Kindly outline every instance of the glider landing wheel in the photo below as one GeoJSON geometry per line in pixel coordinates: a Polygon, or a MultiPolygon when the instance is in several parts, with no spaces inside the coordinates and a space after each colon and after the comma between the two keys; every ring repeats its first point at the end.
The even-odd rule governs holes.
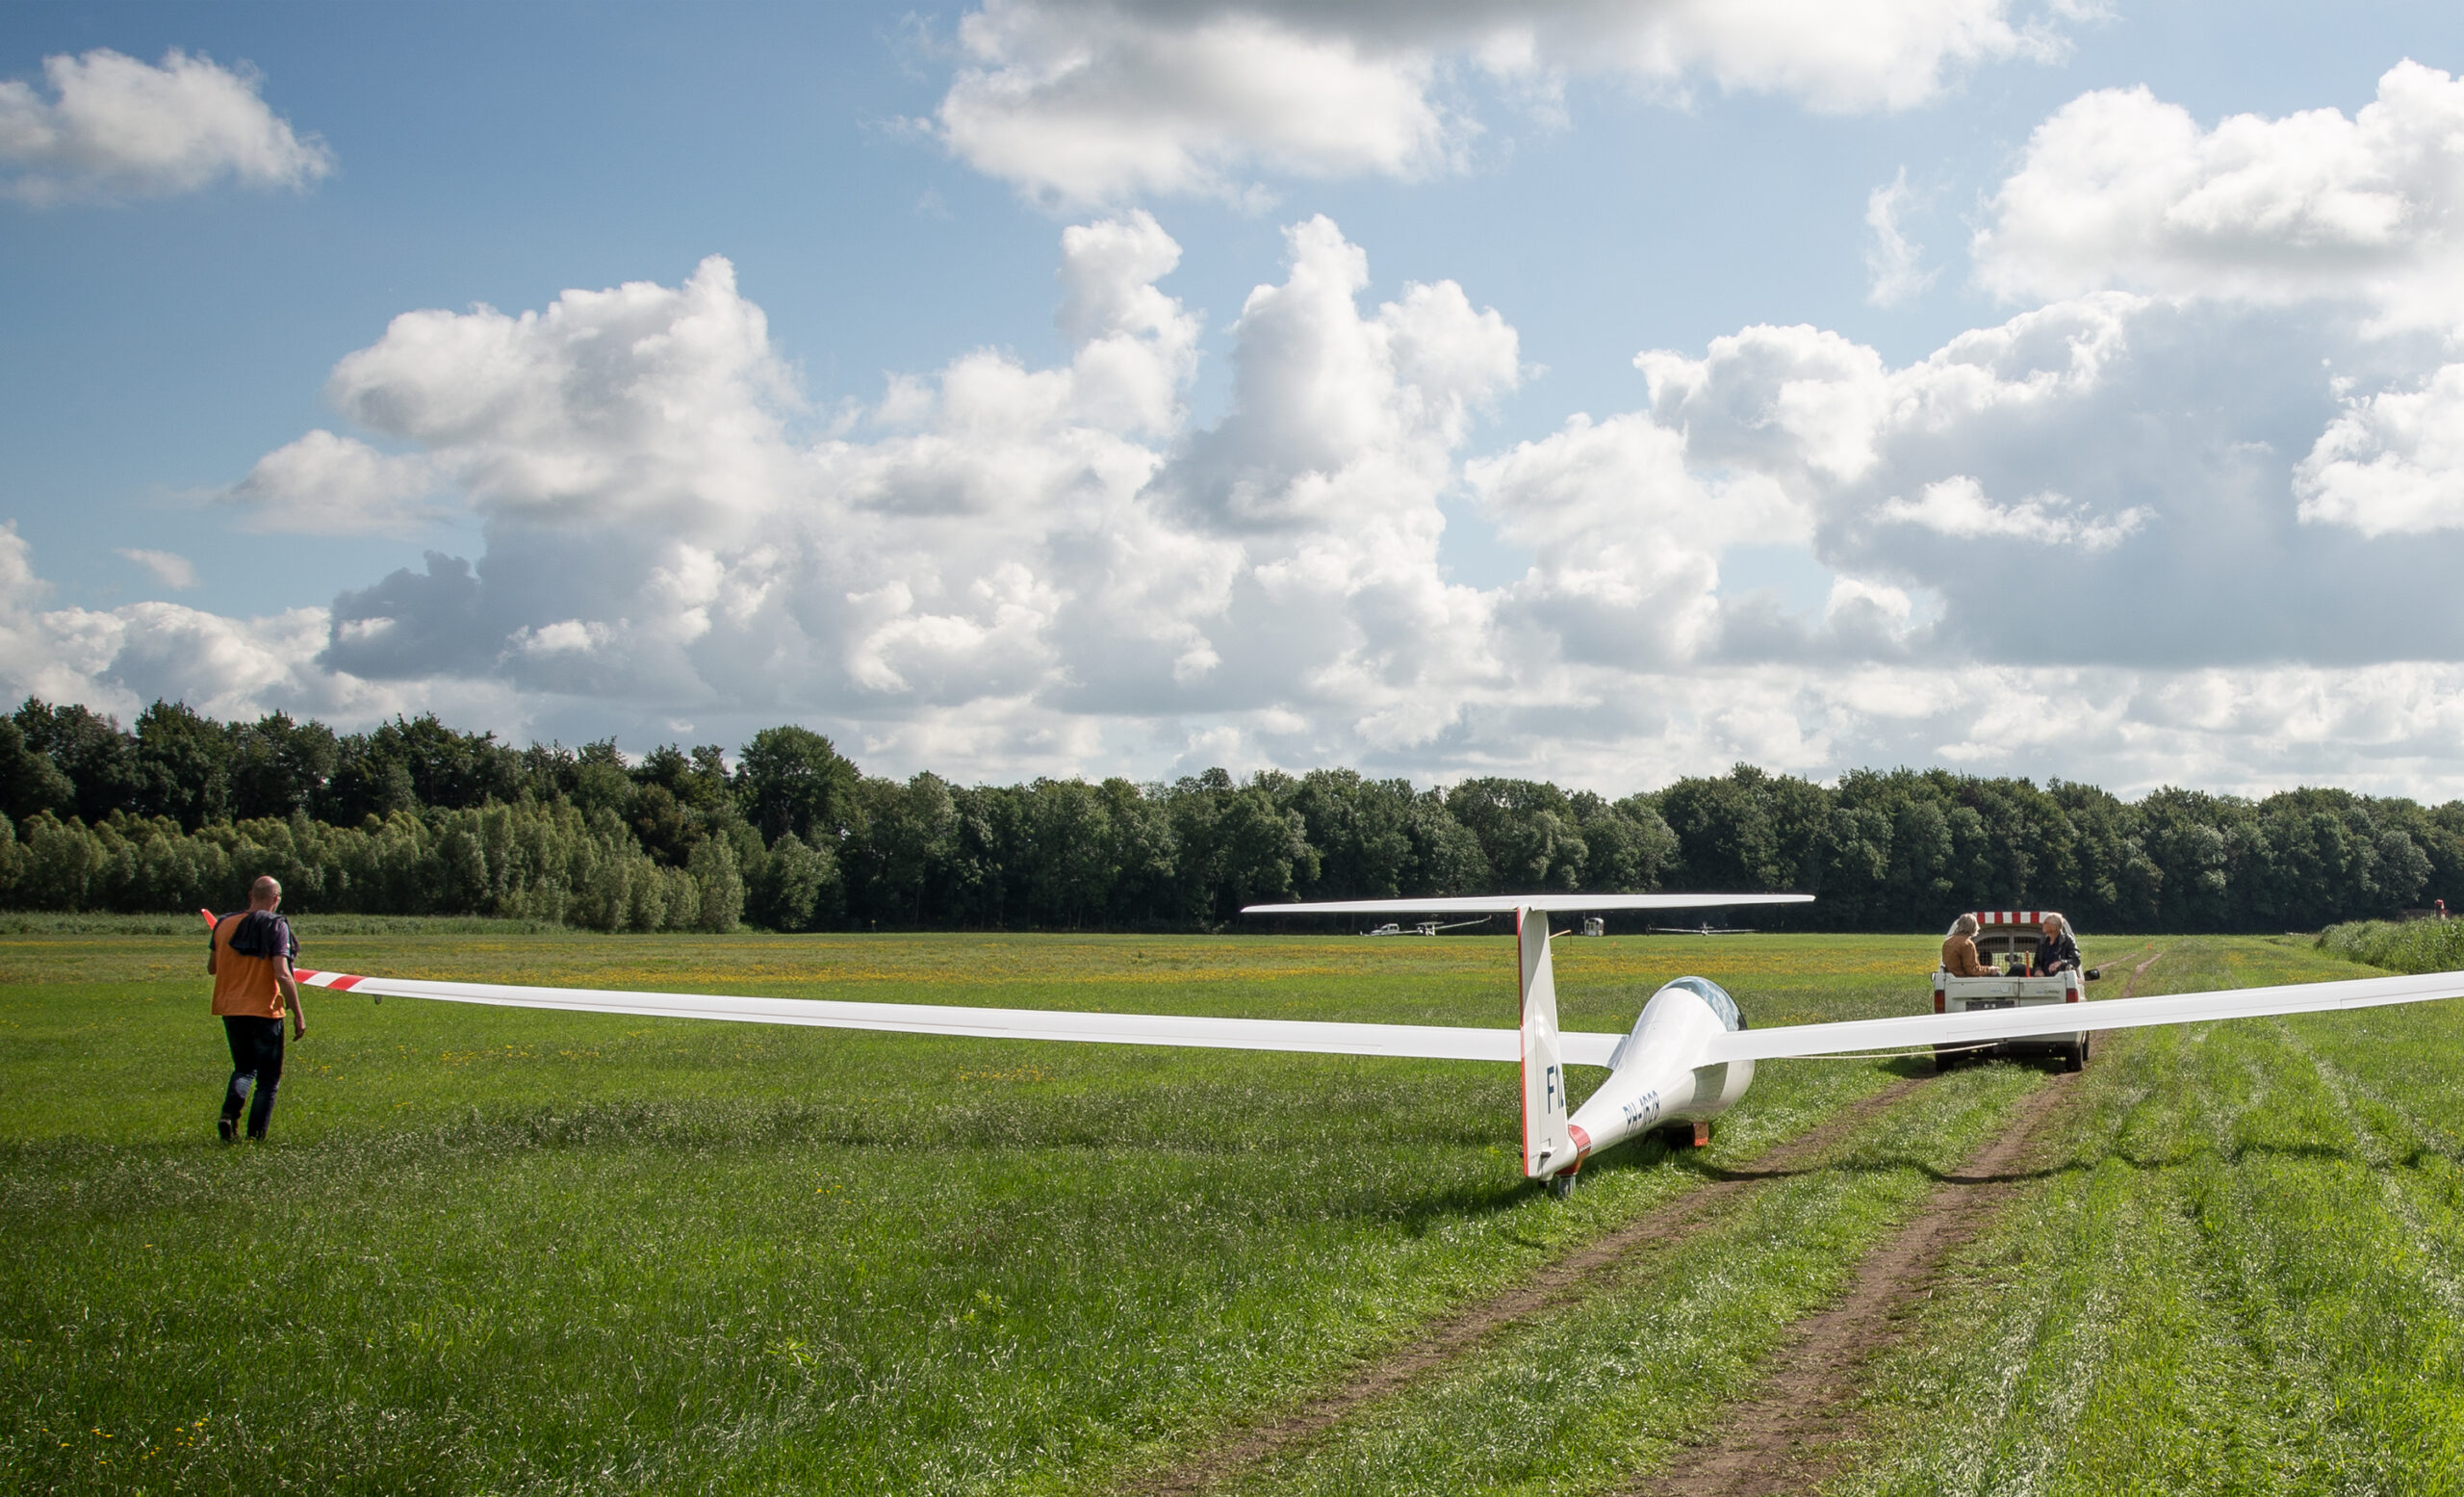
{"type": "Polygon", "coordinates": [[[1551,1177],[1547,1183],[1547,1187],[1552,1196],[1560,1200],[1570,1199],[1578,1184],[1578,1177],[1575,1172],[1570,1171],[1551,1177]]]}

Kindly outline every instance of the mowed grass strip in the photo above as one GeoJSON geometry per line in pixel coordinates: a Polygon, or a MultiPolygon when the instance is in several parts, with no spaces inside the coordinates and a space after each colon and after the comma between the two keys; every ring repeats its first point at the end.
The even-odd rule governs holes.
{"type": "MultiPolygon", "coordinates": [[[[203,994],[201,939],[75,935],[14,939],[0,999],[0,1200],[12,1244],[0,1266],[0,1462],[24,1490],[966,1491],[1098,1489],[1329,1382],[1426,1323],[1701,1180],[1655,1147],[1613,1152],[1569,1207],[1519,1180],[1512,1072],[1502,1067],[949,1040],[311,996],[312,1037],[294,1049],[271,1147],[222,1149],[209,1133],[226,1060],[203,994]]],[[[834,938],[825,941],[460,934],[317,938],[303,920],[310,964],[423,976],[876,998],[1506,1025],[1513,1020],[1512,943],[1500,939],[834,938]]],[[[1622,1029],[1660,980],[1694,969],[1732,984],[1759,1020],[1902,1012],[1921,1004],[1929,940],[1752,939],[1558,943],[1568,1026],[1622,1029]]],[[[1889,1082],[1879,1066],[1777,1068],[1724,1129],[1714,1159],[1735,1164],[1889,1082]]]]}
{"type": "MultiPolygon", "coordinates": [[[[1875,1373],[1863,1463],[1826,1488],[1835,1493],[2427,1493],[2464,1490],[2464,1188],[2455,1141],[2464,1134],[2464,1005],[2434,1005],[2112,1036],[2086,1075],[2079,1126],[2045,1180],[1963,1258],[1911,1339],[1875,1373]]],[[[2366,974],[2289,942],[2173,941],[2143,992],[2366,974]]]]}

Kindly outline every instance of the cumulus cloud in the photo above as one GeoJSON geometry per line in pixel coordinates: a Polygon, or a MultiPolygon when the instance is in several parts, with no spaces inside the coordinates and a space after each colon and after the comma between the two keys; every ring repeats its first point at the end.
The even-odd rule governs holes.
{"type": "Polygon", "coordinates": [[[2075,546],[2089,553],[2109,551],[2145,525],[2154,511],[2139,505],[2107,518],[2079,515],[2071,500],[2047,492],[2005,506],[1991,503],[1975,477],[1960,475],[1926,485],[1914,502],[1893,496],[1875,511],[1876,518],[1887,524],[1913,524],[1941,535],[1962,539],[2006,538],[2056,546],[2075,546]]]}
{"type": "Polygon", "coordinates": [[[2327,427],[2295,473],[2300,518],[2307,522],[2349,527],[2365,535],[2412,534],[2464,529],[2464,365],[2449,364],[2440,368],[2418,391],[2383,393],[2352,401],[2327,427]]]}
{"type": "Polygon", "coordinates": [[[679,288],[637,282],[603,291],[569,291],[544,311],[509,316],[482,304],[467,312],[419,311],[397,316],[378,342],[341,360],[327,384],[330,402],[358,426],[418,450],[424,468],[316,434],[284,450],[283,463],[304,469],[319,462],[372,485],[375,497],[399,503],[431,474],[455,487],[478,512],[566,524],[660,516],[724,526],[765,508],[782,478],[781,419],[791,402],[785,370],[771,348],[763,313],[738,295],[732,264],[711,256],[679,288]]]}
{"type": "Polygon", "coordinates": [[[405,533],[435,516],[437,507],[418,503],[437,489],[441,477],[424,457],[384,454],[364,442],[318,428],[260,458],[225,497],[244,510],[252,526],[269,530],[312,534],[405,533]]]}
{"type": "Polygon", "coordinates": [[[1514,329],[1453,283],[1413,284],[1370,304],[1367,256],[1323,218],[1292,226],[1283,278],[1253,291],[1233,326],[1232,408],[1212,427],[1192,429],[1186,406],[1200,322],[1157,285],[1180,251],[1150,215],[1133,212],[1064,232],[1057,323],[1072,346],[1066,363],[1039,369],[993,349],[965,353],[927,376],[896,376],[850,429],[816,441],[799,437],[799,401],[762,322],[723,261],[706,262],[684,285],[567,293],[540,313],[411,312],[334,370],[328,399],[357,426],[406,451],[383,454],[359,438],[317,431],[268,455],[233,493],[275,524],[372,525],[435,490],[483,518],[488,549],[475,559],[441,554],[336,599],[317,660],[334,676],[410,689],[433,682],[480,683],[608,711],[818,715],[847,725],[855,746],[942,764],[950,754],[1079,754],[1106,720],[1170,736],[1202,720],[1300,755],[1423,743],[1458,724],[1464,691],[1501,684],[1487,601],[1441,579],[1442,509],[1479,413],[1523,377],[1514,329]]]}
{"type": "Polygon", "coordinates": [[[213,635],[216,698],[346,715],[377,703],[488,704],[574,736],[691,721],[719,736],[793,717],[833,732],[869,768],[984,776],[1344,762],[1398,773],[1535,772],[1617,789],[1745,761],[1821,774],[1858,763],[1936,762],[2137,787],[2169,780],[2246,789],[2320,777],[2419,793],[2464,788],[2464,529],[2441,523],[2457,470],[2464,374],[2377,325],[2383,303],[2217,295],[2123,277],[2029,307],[1904,362],[1831,328],[1748,325],[1691,348],[1645,348],[1631,408],[1570,414],[1546,435],[1482,450],[1482,415],[1527,378],[1513,323],[1450,280],[1375,291],[1371,253],[1322,217],[1288,226],[1281,269],[1245,297],[1226,338],[1228,408],[1203,424],[1190,410],[1204,328],[1168,288],[1181,249],[1151,215],[1125,212],[1062,233],[1054,317],[1068,351],[1045,365],[986,348],[887,381],[875,401],[826,424],[808,412],[758,307],[715,258],[681,282],[570,292],[538,311],[413,311],[334,369],[336,426],[269,453],[232,496],[269,515],[344,511],[361,526],[428,502],[462,506],[485,525],[480,554],[436,554],[296,618],[218,621],[168,606],[46,610],[23,550],[1,546],[0,640],[20,675],[124,698],[213,635]],[[1452,505],[1471,505],[1532,564],[1497,587],[1452,583],[1438,553],[1452,505]],[[1795,601],[1742,586],[1748,546],[1801,552],[1819,585],[1795,601]],[[2372,387],[2329,381],[2326,367],[2368,371],[2372,387]]]}
{"type": "Polygon", "coordinates": [[[246,187],[304,189],[333,170],[333,155],[317,136],[301,137],[260,97],[258,75],[244,67],[231,69],[173,47],[154,65],[106,48],[43,60],[50,98],[23,80],[0,80],[0,160],[11,170],[0,190],[34,205],[77,199],[158,196],[193,192],[226,179],[246,187]]]}
{"type": "Polygon", "coordinates": [[[1820,6],[1794,0],[1685,0],[1641,7],[1568,0],[1536,5],[1479,0],[1442,6],[1390,3],[1335,8],[1291,0],[1198,0],[1181,5],[1105,0],[990,0],[959,24],[962,62],[931,125],[942,142],[969,165],[1054,201],[1083,203],[1162,192],[1253,195],[1249,175],[1423,177],[1460,166],[1483,130],[1462,91],[1471,75],[1550,107],[1569,74],[1605,74],[1680,101],[1696,85],[1789,96],[1822,111],[1905,110],[1936,97],[1954,71],[1985,62],[2058,53],[2047,20],[2015,20],[2011,0],[1858,0],[1820,6]]]}
{"type": "Polygon", "coordinates": [[[2006,299],[2066,296],[2117,286],[2182,298],[2223,298],[2271,306],[2314,299],[2355,302],[2369,309],[2377,327],[2452,329],[2464,323],[2464,281],[2454,273],[2460,249],[2455,225],[2464,215],[2464,80],[2406,60],[2380,77],[2376,99],[2350,117],[2328,108],[2271,118],[2240,114],[2203,130],[2187,111],[2142,87],[2084,93],[2036,128],[2019,169],[2002,184],[1972,245],[1979,282],[2006,299]]]}
{"type": "Polygon", "coordinates": [[[1707,477],[1686,464],[1684,434],[1635,412],[1598,423],[1580,414],[1550,437],[1468,465],[1466,479],[1499,520],[1503,537],[1535,551],[1535,564],[1500,599],[1504,622],[1553,643],[1553,652],[1574,662],[1636,665],[1682,663],[1707,649],[1719,629],[1718,556],[1729,545],[1809,539],[1811,512],[1767,476],[1707,477]]]}
{"type": "MultiPolygon", "coordinates": [[[[1893,369],[1873,350],[1815,328],[1751,328],[1713,341],[1701,356],[1656,349],[1636,360],[1651,383],[1653,421],[1683,435],[1683,470],[1732,483],[1750,474],[1778,485],[1810,516],[1815,556],[1832,571],[1901,589],[1919,604],[1896,648],[1992,662],[2052,660],[2137,669],[2382,662],[2464,656],[2464,610],[2444,579],[2464,561],[2451,531],[2401,547],[2374,541],[2342,506],[2365,476],[2395,489],[2443,468],[2431,395],[2340,406],[2319,364],[2369,341],[2354,324],[2227,304],[2169,302],[2105,291],[1959,335],[1928,357],[1893,369]],[[2341,432],[2304,466],[2300,454],[2336,420],[2341,432]],[[2425,423],[2423,441],[2405,446],[2404,416],[2425,423]]],[[[1826,619],[1787,630],[1724,604],[1712,641],[1726,658],[1816,658],[1845,643],[1826,619]]],[[[1889,636],[1865,633],[1853,655],[1889,659],[1889,636]]]]}
{"type": "Polygon", "coordinates": [[[434,710],[512,733],[528,725],[528,715],[510,691],[485,681],[436,681],[408,684],[372,683],[320,667],[317,657],[330,630],[327,610],[309,607],[253,618],[233,618],[166,602],[141,602],[108,610],[45,607],[51,590],[36,572],[32,549],[10,523],[0,523],[0,685],[15,700],[31,695],[53,701],[81,702],[127,720],[154,699],[184,700],[201,711],[227,718],[252,718],[277,709],[346,724],[361,724],[404,710],[434,710]]]}

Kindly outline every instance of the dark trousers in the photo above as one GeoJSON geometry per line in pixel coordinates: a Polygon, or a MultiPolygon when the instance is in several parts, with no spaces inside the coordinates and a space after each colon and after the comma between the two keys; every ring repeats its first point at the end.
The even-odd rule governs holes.
{"type": "Polygon", "coordinates": [[[244,1108],[247,1113],[246,1133],[253,1140],[266,1138],[281,1076],[284,1049],[283,1020],[247,1016],[223,1017],[233,1068],[220,1113],[225,1124],[236,1123],[244,1108]]]}

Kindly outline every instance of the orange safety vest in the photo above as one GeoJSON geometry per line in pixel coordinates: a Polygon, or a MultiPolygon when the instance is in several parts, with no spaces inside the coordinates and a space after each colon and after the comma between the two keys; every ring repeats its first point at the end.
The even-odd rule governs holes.
{"type": "Polygon", "coordinates": [[[234,952],[228,944],[243,916],[235,914],[218,921],[213,936],[215,959],[213,1013],[218,1016],[257,1017],[280,1020],[287,1017],[278,974],[287,968],[287,959],[278,957],[250,957],[234,952]]]}

